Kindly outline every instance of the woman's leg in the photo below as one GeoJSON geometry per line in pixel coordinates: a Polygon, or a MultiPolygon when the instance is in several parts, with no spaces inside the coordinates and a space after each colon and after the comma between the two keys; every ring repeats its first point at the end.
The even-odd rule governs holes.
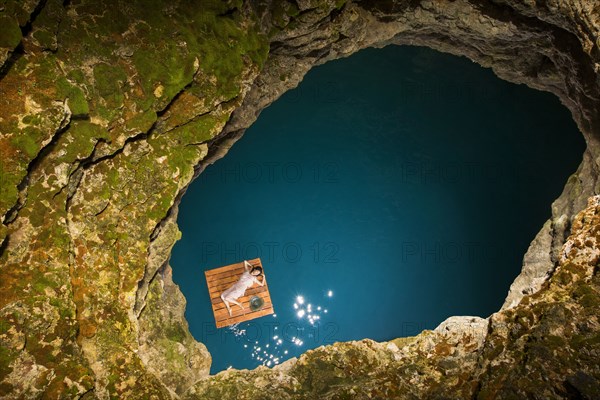
{"type": "Polygon", "coordinates": [[[230,317],[232,316],[232,312],[228,301],[224,295],[223,293],[221,296],[220,296],[223,301],[225,304],[227,309],[230,316],[230,317]]]}
{"type": "Polygon", "coordinates": [[[231,299],[226,299],[229,301],[237,305],[242,309],[244,309],[244,306],[242,304],[235,300],[231,299]]]}

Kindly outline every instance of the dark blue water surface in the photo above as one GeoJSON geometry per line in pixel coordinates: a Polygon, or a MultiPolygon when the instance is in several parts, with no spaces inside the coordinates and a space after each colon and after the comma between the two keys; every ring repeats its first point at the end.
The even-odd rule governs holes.
{"type": "Polygon", "coordinates": [[[213,357],[212,374],[228,367],[253,368],[261,364],[272,365],[323,344],[365,338],[383,340],[412,335],[434,327],[450,315],[475,315],[485,317],[500,308],[510,285],[520,270],[522,257],[532,239],[550,215],[550,203],[559,196],[569,175],[577,169],[585,144],[567,110],[551,95],[501,81],[490,71],[467,60],[422,48],[389,46],[383,49],[366,49],[346,59],[337,60],[312,69],[300,85],[266,109],[226,157],[207,169],[190,187],[181,204],[178,221],[183,236],[174,249],[171,262],[175,280],[187,298],[186,316],[195,339],[206,344],[213,357]],[[203,271],[254,257],[262,258],[276,314],[241,324],[235,330],[215,327],[203,271]]]}

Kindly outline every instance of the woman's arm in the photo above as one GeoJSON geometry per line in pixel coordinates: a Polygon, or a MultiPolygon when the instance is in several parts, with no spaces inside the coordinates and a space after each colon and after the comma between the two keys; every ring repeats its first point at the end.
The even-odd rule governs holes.
{"type": "Polygon", "coordinates": [[[265,279],[266,279],[264,275],[263,274],[263,278],[261,283],[255,276],[254,280],[258,285],[262,287],[263,286],[265,285],[265,279]]]}
{"type": "Polygon", "coordinates": [[[244,262],[244,266],[246,271],[250,271],[250,270],[252,266],[253,265],[249,264],[245,259],[244,262]]]}

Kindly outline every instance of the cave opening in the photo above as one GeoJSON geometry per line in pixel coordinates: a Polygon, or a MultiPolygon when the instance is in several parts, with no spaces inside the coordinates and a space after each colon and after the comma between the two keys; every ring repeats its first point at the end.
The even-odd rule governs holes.
{"type": "Polygon", "coordinates": [[[213,357],[212,374],[228,368],[271,366],[323,344],[368,338],[380,341],[413,335],[434,327],[451,315],[487,316],[501,307],[511,283],[520,272],[523,254],[550,214],[550,203],[559,196],[569,175],[576,171],[586,145],[570,115],[555,96],[501,80],[491,72],[465,59],[423,48],[391,45],[381,49],[364,49],[347,58],[335,60],[312,69],[297,88],[289,91],[265,110],[226,157],[206,169],[188,189],[180,205],[178,223],[183,235],[172,252],[173,277],[187,299],[186,317],[194,337],[207,346],[213,357]],[[216,329],[202,271],[256,257],[262,257],[276,314],[225,329],[216,329]]]}

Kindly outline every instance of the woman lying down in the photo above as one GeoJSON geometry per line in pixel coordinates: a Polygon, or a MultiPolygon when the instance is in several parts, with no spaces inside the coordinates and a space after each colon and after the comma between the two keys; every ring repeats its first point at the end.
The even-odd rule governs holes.
{"type": "Polygon", "coordinates": [[[264,286],[266,279],[260,266],[253,266],[244,259],[244,264],[245,270],[237,282],[223,292],[220,296],[226,306],[230,316],[232,316],[232,313],[230,303],[237,305],[243,309],[245,308],[241,303],[236,300],[243,296],[244,296],[246,290],[256,283],[260,286],[264,286]],[[257,279],[260,276],[262,276],[262,282],[257,279]]]}

